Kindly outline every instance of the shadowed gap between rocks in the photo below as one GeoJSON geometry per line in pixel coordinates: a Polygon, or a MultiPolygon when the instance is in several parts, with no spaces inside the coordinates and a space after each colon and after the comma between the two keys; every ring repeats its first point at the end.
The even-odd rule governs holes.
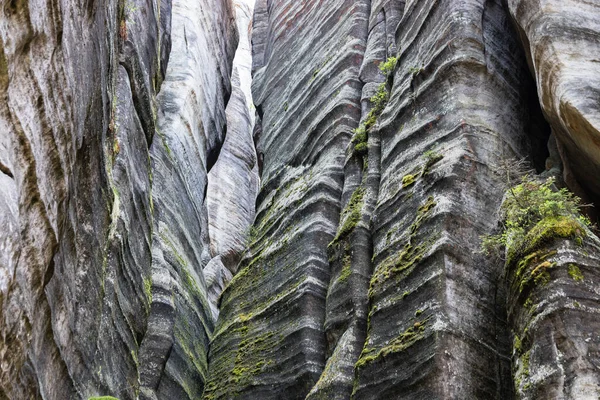
{"type": "Polygon", "coordinates": [[[250,227],[254,221],[256,196],[259,184],[259,174],[254,137],[254,130],[256,118],[251,91],[251,73],[252,59],[250,47],[251,26],[253,7],[249,2],[235,2],[237,24],[240,40],[233,63],[232,80],[232,92],[226,107],[227,124],[223,143],[209,152],[207,160],[208,164],[208,181],[206,203],[208,211],[210,246],[210,253],[212,258],[204,270],[213,316],[216,320],[218,313],[217,303],[221,293],[237,271],[239,261],[246,246],[246,240],[250,227]]]}

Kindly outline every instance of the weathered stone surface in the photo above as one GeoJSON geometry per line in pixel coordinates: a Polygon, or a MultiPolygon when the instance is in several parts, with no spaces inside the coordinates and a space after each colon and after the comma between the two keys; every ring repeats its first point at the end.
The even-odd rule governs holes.
{"type": "MultiPolygon", "coordinates": [[[[520,399],[558,398],[583,399],[597,398],[600,394],[600,376],[597,369],[600,364],[600,339],[598,335],[600,324],[596,316],[599,312],[600,296],[597,289],[600,241],[591,231],[573,219],[570,223],[576,228],[571,232],[554,232],[541,243],[515,256],[507,265],[507,274],[509,290],[508,315],[513,335],[513,349],[512,353],[515,389],[520,399]]],[[[529,234],[535,234],[540,229],[534,228],[529,234]]]]}
{"type": "Polygon", "coordinates": [[[0,398],[21,399],[35,398],[72,399],[108,394],[123,398],[195,398],[202,393],[210,329],[213,323],[201,270],[209,260],[207,218],[204,200],[207,165],[224,140],[225,104],[230,92],[231,63],[237,41],[231,5],[227,1],[187,4],[144,0],[77,3],[65,0],[45,2],[33,0],[7,2],[0,7],[0,142],[0,247],[0,335],[0,398]],[[169,115],[174,119],[190,117],[195,134],[183,148],[173,144],[187,132],[165,121],[169,115]],[[174,149],[159,165],[163,140],[174,149]],[[172,225],[195,218],[200,223],[177,230],[172,225]],[[186,110],[178,110],[176,103],[186,102],[186,92],[190,100],[186,110]],[[155,99],[163,81],[164,95],[155,99]],[[188,273],[182,263],[189,262],[193,271],[188,273]],[[194,154],[191,160],[181,153],[194,154]],[[178,203],[171,204],[174,192],[178,203]],[[150,145],[155,159],[150,161],[150,145]]]}
{"type": "Polygon", "coordinates": [[[251,70],[252,66],[249,35],[251,28],[251,6],[243,2],[235,3],[237,27],[240,34],[240,43],[233,62],[232,87],[232,94],[226,110],[227,124],[227,135],[217,161],[208,176],[207,198],[211,255],[220,259],[211,265],[211,277],[219,278],[210,283],[216,284],[215,291],[211,290],[211,302],[216,312],[216,302],[225,285],[237,271],[238,264],[245,249],[249,229],[254,220],[256,196],[259,184],[258,167],[253,135],[255,113],[251,96],[251,70]],[[228,269],[228,271],[217,271],[217,265],[228,269]]]}
{"type": "Polygon", "coordinates": [[[262,164],[262,184],[257,203],[257,216],[248,252],[241,263],[239,271],[222,295],[219,320],[211,347],[210,379],[204,398],[303,398],[317,381],[325,364],[325,338],[323,330],[325,299],[329,277],[327,246],[334,236],[339,217],[339,200],[342,190],[344,153],[352,129],[356,127],[360,116],[360,96],[362,88],[358,76],[366,41],[368,6],[367,2],[345,1],[270,2],[260,0],[256,3],[253,42],[254,71],[253,94],[260,118],[258,149],[262,164]]]}
{"type": "MultiPolygon", "coordinates": [[[[210,380],[204,398],[277,398],[285,390],[286,398],[508,398],[512,396],[509,335],[504,308],[505,294],[501,264],[478,254],[481,235],[493,231],[498,220],[486,217],[499,207],[505,185],[495,172],[505,160],[531,155],[536,165],[543,164],[548,131],[538,122],[539,108],[531,99],[531,80],[507,11],[500,1],[423,2],[376,2],[355,24],[360,70],[344,64],[336,54],[320,43],[325,34],[341,35],[339,28],[322,29],[320,15],[307,4],[258,2],[255,12],[253,44],[254,98],[260,116],[258,150],[263,180],[249,252],[222,298],[220,315],[210,357],[210,380]],[[365,142],[357,142],[358,132],[345,153],[329,160],[344,175],[319,188],[324,200],[335,187],[332,203],[341,209],[337,234],[323,227],[309,235],[301,228],[332,219],[324,206],[318,219],[313,216],[312,181],[326,170],[305,168],[309,154],[327,149],[307,142],[316,132],[311,128],[321,109],[312,105],[319,100],[334,101],[326,90],[335,87],[341,73],[354,77],[353,91],[360,94],[362,123],[366,131],[365,142]],[[306,54],[315,46],[329,56],[310,74],[306,54]],[[395,55],[399,59],[388,78],[379,71],[380,64],[395,55]],[[320,260],[329,241],[329,264],[316,268],[310,260],[320,260]],[[319,85],[319,96],[300,88],[299,83],[319,85]],[[334,59],[338,62],[335,77],[326,70],[334,59]],[[302,30],[306,24],[321,34],[314,37],[302,30]],[[368,99],[375,95],[389,99],[386,105],[368,99]],[[323,241],[309,242],[327,233],[323,241]]],[[[360,127],[356,118],[347,131],[360,127]]],[[[316,162],[323,162],[324,154],[317,153],[316,162]]]]}
{"type": "MultiPolygon", "coordinates": [[[[598,162],[598,4],[581,0],[278,0],[258,0],[250,27],[253,1],[111,0],[107,2],[7,0],[0,12],[0,399],[84,399],[108,394],[123,399],[424,399],[599,398],[600,364],[598,268],[600,240],[577,213],[564,214],[546,231],[540,224],[519,233],[535,245],[506,249],[506,261],[480,253],[481,237],[510,228],[499,209],[512,178],[503,174],[512,160],[527,157],[533,167],[591,201],[599,199],[598,162]]],[[[561,206],[549,201],[548,211],[561,206]]]]}
{"type": "Polygon", "coordinates": [[[484,215],[498,207],[503,190],[493,172],[504,158],[521,157],[529,152],[525,133],[528,127],[527,95],[522,88],[527,75],[507,15],[499,1],[478,2],[407,2],[396,34],[398,58],[389,101],[375,129],[381,140],[380,184],[372,221],[373,249],[373,274],[370,279],[367,341],[355,368],[354,398],[505,398],[510,396],[506,341],[496,296],[482,295],[498,292],[498,279],[501,272],[497,265],[478,255],[479,236],[493,229],[495,222],[484,215]]]}
{"type": "Polygon", "coordinates": [[[600,184],[596,178],[600,172],[600,104],[597,100],[600,96],[600,60],[597,56],[600,52],[600,4],[594,1],[574,0],[508,0],[508,6],[518,28],[531,70],[537,80],[537,90],[542,108],[562,149],[561,155],[565,166],[564,174],[566,183],[579,195],[596,202],[600,197],[600,184]]]}

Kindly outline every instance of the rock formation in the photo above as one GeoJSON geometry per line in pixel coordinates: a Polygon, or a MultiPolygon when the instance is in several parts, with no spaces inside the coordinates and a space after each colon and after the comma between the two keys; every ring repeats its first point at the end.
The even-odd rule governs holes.
{"type": "Polygon", "coordinates": [[[582,0],[280,0],[232,1],[112,0],[105,2],[8,0],[0,8],[0,372],[0,399],[191,399],[587,399],[600,397],[600,339],[598,335],[600,240],[596,235],[597,212],[580,206],[569,190],[593,206],[600,199],[599,68],[600,5],[582,0]]]}
{"type": "Polygon", "coordinates": [[[208,344],[213,324],[202,268],[210,261],[205,200],[208,170],[225,137],[225,107],[231,90],[230,75],[237,37],[231,4],[218,0],[201,2],[144,1],[74,2],[66,0],[45,2],[16,0],[0,6],[0,65],[1,99],[0,106],[2,185],[2,231],[0,350],[0,399],[74,399],[109,394],[121,398],[196,398],[201,395],[206,377],[208,344]]]}

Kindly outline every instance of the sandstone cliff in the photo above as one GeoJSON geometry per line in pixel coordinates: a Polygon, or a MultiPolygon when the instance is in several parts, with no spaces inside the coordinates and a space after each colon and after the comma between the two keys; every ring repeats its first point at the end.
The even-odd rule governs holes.
{"type": "Polygon", "coordinates": [[[86,399],[109,395],[121,399],[554,399],[594,399],[600,397],[599,248],[594,207],[580,207],[571,192],[593,206],[600,197],[599,67],[600,5],[584,0],[283,0],[230,1],[114,0],[106,2],[7,0],[0,11],[0,399],[86,399]]]}

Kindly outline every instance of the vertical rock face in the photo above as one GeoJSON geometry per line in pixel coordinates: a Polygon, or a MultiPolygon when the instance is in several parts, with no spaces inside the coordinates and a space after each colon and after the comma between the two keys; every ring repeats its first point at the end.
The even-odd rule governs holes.
{"type": "Polygon", "coordinates": [[[0,344],[0,398],[74,399],[107,394],[127,398],[196,398],[203,392],[209,336],[213,326],[202,269],[210,260],[205,202],[206,171],[224,138],[225,106],[230,90],[231,62],[237,41],[232,6],[226,1],[209,1],[202,4],[164,1],[48,2],[18,0],[6,2],[0,7],[0,181],[0,241],[3,250],[0,259],[0,344]]]}
{"type": "MultiPolygon", "coordinates": [[[[538,167],[546,161],[549,132],[543,121],[522,45],[509,11],[523,18],[519,10],[499,1],[374,1],[363,4],[330,1],[317,7],[311,2],[258,2],[255,10],[253,40],[254,99],[258,112],[258,156],[262,182],[248,252],[221,298],[220,315],[210,353],[210,377],[204,398],[306,398],[310,399],[457,398],[513,398],[516,388],[518,396],[574,396],[595,393],[594,372],[577,380],[577,388],[568,390],[537,375],[519,381],[520,359],[510,342],[528,327],[511,284],[511,266],[479,252],[482,235],[494,232],[499,222],[496,215],[506,188],[501,167],[526,156],[538,167]],[[344,48],[343,37],[353,48],[344,48]]],[[[542,360],[551,350],[537,350],[535,361],[541,370],[567,370],[559,356],[542,360]]],[[[557,320],[542,319],[526,346],[546,346],[541,326],[558,333],[557,320]]],[[[561,382],[573,381],[575,371],[589,371],[593,361],[582,358],[585,351],[579,343],[579,351],[569,353],[586,367],[570,366],[561,382]]],[[[593,305],[577,314],[568,314],[570,321],[592,315],[593,305]]],[[[562,337],[575,339],[576,331],[589,338],[582,330],[572,327],[562,337]]],[[[560,289],[548,290],[540,299],[557,298],[560,289]]],[[[580,263],[592,268],[592,259],[580,263]]]]}
{"type": "Polygon", "coordinates": [[[600,61],[597,56],[600,50],[598,38],[600,34],[600,4],[594,1],[568,0],[538,0],[530,1],[508,0],[508,6],[518,28],[531,70],[536,79],[539,98],[544,112],[557,139],[565,167],[565,180],[569,186],[579,194],[595,201],[600,198],[600,186],[597,179],[600,163],[600,106],[597,100],[600,94],[600,61]]]}
{"type": "Polygon", "coordinates": [[[564,184],[590,201],[598,199],[599,64],[597,59],[600,8],[594,2],[579,0],[263,0],[237,1],[120,0],[77,2],[66,0],[5,0],[0,11],[0,399],[85,399],[109,395],[122,399],[478,399],[599,398],[600,362],[598,271],[600,240],[568,194],[531,176],[515,187],[516,159],[526,158],[544,176],[563,176],[564,184]],[[503,247],[504,258],[481,253],[482,237],[495,238],[503,247]]]}
{"type": "Polygon", "coordinates": [[[221,297],[219,320],[211,347],[210,380],[205,391],[205,398],[303,398],[318,380],[325,363],[326,342],[322,326],[325,315],[325,298],[330,275],[326,245],[334,238],[338,221],[343,178],[344,152],[352,130],[359,122],[362,85],[358,78],[366,41],[368,2],[346,1],[269,2],[261,0],[256,2],[253,38],[253,94],[259,117],[258,153],[262,162],[261,189],[258,196],[256,221],[249,239],[250,245],[238,272],[221,297]]]}

